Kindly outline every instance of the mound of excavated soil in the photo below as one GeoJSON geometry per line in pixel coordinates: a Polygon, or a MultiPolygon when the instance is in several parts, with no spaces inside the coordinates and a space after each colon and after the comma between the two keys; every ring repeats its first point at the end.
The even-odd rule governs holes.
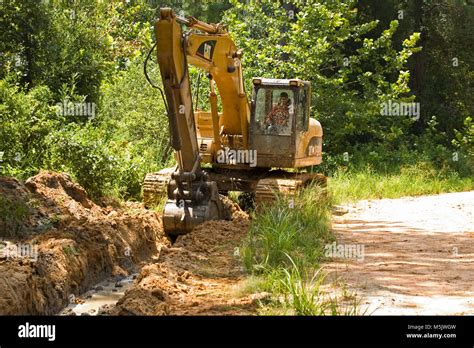
{"type": "MultiPolygon", "coordinates": [[[[0,315],[39,314],[54,314],[67,305],[69,296],[73,294],[78,295],[105,277],[112,275],[126,275],[131,269],[133,265],[158,254],[160,249],[171,245],[162,232],[160,216],[155,212],[146,210],[139,203],[101,207],[90,200],[85,190],[74,182],[65,174],[42,172],[23,183],[9,177],[0,177],[0,195],[12,202],[25,202],[28,207],[28,214],[15,233],[7,229],[12,227],[0,219],[0,236],[3,237],[0,253],[0,315]],[[30,248],[28,253],[18,252],[24,245],[30,248]]],[[[147,305],[133,314],[152,314],[156,305],[164,301],[155,296],[146,300],[147,305]]],[[[121,304],[123,311],[119,314],[125,314],[128,307],[133,307],[133,303],[125,299],[121,304]]],[[[136,297],[147,298],[140,291],[136,291],[136,297]]]]}
{"type": "Polygon", "coordinates": [[[208,221],[196,227],[191,233],[179,237],[173,246],[164,247],[156,261],[143,267],[133,287],[126,292],[124,296],[109,314],[113,314],[190,315],[194,314],[219,315],[254,314],[257,306],[255,297],[233,298],[233,292],[243,279],[244,274],[239,261],[238,249],[248,230],[249,219],[247,214],[242,211],[234,203],[231,207],[232,213],[232,221],[208,221]]]}

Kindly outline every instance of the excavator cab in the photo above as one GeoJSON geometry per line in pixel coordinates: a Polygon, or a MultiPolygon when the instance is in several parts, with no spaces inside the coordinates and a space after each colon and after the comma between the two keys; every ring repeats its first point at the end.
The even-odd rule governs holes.
{"type": "Polygon", "coordinates": [[[297,79],[275,79],[253,78],[253,92],[251,106],[249,137],[250,148],[256,150],[258,167],[264,167],[293,168],[312,165],[321,163],[322,137],[322,128],[318,121],[310,118],[310,105],[311,87],[310,82],[297,79]]]}

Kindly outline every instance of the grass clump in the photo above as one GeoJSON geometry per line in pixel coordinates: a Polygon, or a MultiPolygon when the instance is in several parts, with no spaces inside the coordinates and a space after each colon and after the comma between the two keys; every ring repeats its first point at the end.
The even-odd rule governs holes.
{"type": "Polygon", "coordinates": [[[290,265],[287,255],[298,262],[305,264],[317,264],[323,255],[324,245],[333,239],[330,229],[330,200],[326,194],[325,189],[315,185],[302,190],[296,197],[292,198],[278,196],[277,201],[262,207],[256,212],[249,230],[248,236],[242,249],[243,261],[246,268],[251,272],[258,272],[270,268],[290,265]]]}
{"type": "Polygon", "coordinates": [[[263,291],[271,294],[272,300],[262,304],[260,310],[262,314],[291,315],[321,315],[358,314],[358,304],[353,298],[345,293],[343,297],[335,295],[329,297],[326,282],[326,276],[319,266],[324,257],[325,245],[334,240],[331,230],[331,200],[327,193],[325,188],[315,185],[311,185],[303,190],[294,198],[279,196],[276,201],[271,204],[261,207],[254,213],[248,236],[244,243],[241,253],[244,265],[251,275],[245,290],[254,292],[263,291]]]}
{"type": "Polygon", "coordinates": [[[353,202],[364,199],[399,198],[405,196],[414,196],[432,194],[437,194],[451,192],[468,191],[474,189],[474,180],[470,177],[462,177],[457,172],[449,170],[438,170],[428,163],[420,163],[416,165],[403,166],[395,171],[387,173],[382,173],[374,171],[370,166],[359,170],[343,170],[339,169],[329,180],[328,186],[335,203],[353,202]]]}
{"type": "Polygon", "coordinates": [[[292,266],[289,268],[282,268],[283,277],[278,279],[281,284],[284,296],[284,305],[292,314],[299,315],[354,315],[365,314],[360,312],[359,299],[356,294],[348,291],[344,284],[337,284],[337,289],[329,289],[324,286],[326,282],[326,275],[322,268],[314,269],[310,267],[303,267],[299,266],[288,256],[292,266]]]}
{"type": "Polygon", "coordinates": [[[0,237],[20,237],[23,232],[23,226],[29,212],[29,207],[26,200],[21,199],[13,200],[8,198],[4,196],[0,196],[0,237]]]}

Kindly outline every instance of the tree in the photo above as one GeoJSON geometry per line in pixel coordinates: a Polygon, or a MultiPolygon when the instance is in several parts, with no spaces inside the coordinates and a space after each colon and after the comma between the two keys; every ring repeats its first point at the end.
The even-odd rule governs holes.
{"type": "Polygon", "coordinates": [[[380,35],[371,37],[378,26],[378,21],[374,20],[364,23],[358,23],[356,1],[287,1],[297,8],[295,21],[289,21],[289,14],[281,3],[268,0],[258,1],[251,0],[244,3],[232,1],[233,7],[225,13],[225,20],[230,26],[230,31],[240,48],[244,49],[243,67],[248,83],[253,75],[274,78],[301,78],[312,82],[313,100],[312,112],[322,123],[326,135],[325,150],[332,154],[356,151],[364,144],[375,147],[382,143],[390,149],[399,146],[404,132],[414,120],[409,117],[393,118],[380,116],[381,105],[388,100],[405,101],[415,100],[409,89],[410,74],[407,67],[408,58],[420,49],[416,46],[420,34],[414,33],[404,40],[400,49],[395,49],[393,39],[399,24],[397,20],[392,20],[387,28],[383,29],[380,35]],[[283,53],[289,56],[288,61],[281,58],[283,53]],[[282,35],[286,45],[281,45],[282,35]],[[289,25],[289,30],[280,30],[289,25]]]}

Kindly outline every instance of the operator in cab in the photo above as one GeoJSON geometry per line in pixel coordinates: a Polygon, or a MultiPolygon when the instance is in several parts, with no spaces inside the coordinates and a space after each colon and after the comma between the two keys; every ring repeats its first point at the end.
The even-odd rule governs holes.
{"type": "Polygon", "coordinates": [[[289,120],[290,116],[290,112],[289,108],[291,104],[291,101],[288,96],[287,92],[282,92],[280,95],[278,103],[277,103],[266,117],[265,122],[269,129],[272,133],[280,133],[284,128],[288,127],[289,120]]]}

